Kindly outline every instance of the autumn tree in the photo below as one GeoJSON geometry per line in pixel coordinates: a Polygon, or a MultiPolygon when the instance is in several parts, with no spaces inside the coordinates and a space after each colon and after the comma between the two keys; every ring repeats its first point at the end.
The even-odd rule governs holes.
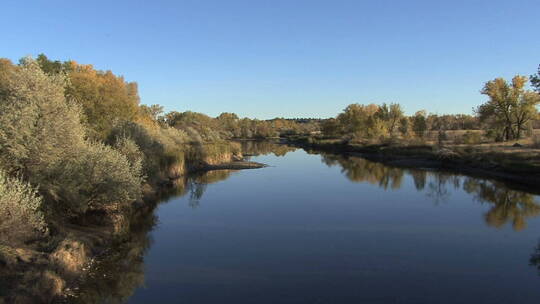
{"type": "Polygon", "coordinates": [[[0,98],[5,98],[8,93],[8,82],[12,74],[16,68],[16,66],[12,64],[10,60],[2,58],[0,58],[0,98]]]}
{"type": "Polygon", "coordinates": [[[358,137],[373,138],[379,137],[387,134],[388,130],[384,122],[377,114],[380,110],[380,107],[374,104],[367,105],[355,104],[351,104],[340,114],[338,115],[336,119],[342,130],[347,134],[351,134],[358,137]]]}
{"type": "Polygon", "coordinates": [[[230,132],[230,136],[233,137],[239,137],[239,132],[240,134],[238,122],[239,119],[237,115],[233,113],[229,113],[225,112],[223,113],[222,113],[216,118],[220,127],[221,128],[228,132],[230,132]]]}
{"type": "Polygon", "coordinates": [[[49,75],[63,74],[67,75],[68,79],[66,83],[65,94],[68,99],[76,101],[82,106],[84,123],[90,128],[89,133],[90,137],[100,140],[104,140],[107,136],[116,120],[134,120],[139,112],[138,104],[139,100],[137,84],[133,82],[126,82],[122,76],[116,76],[110,71],[101,71],[94,69],[92,65],[82,65],[72,61],[67,61],[63,62],[56,60],[50,60],[44,53],[37,56],[36,62],[42,70],[49,75]]]}
{"type": "Polygon", "coordinates": [[[110,71],[99,71],[94,69],[92,65],[81,65],[71,61],[69,64],[69,77],[70,81],[66,91],[66,96],[82,105],[87,124],[93,132],[90,135],[94,138],[102,140],[106,139],[112,128],[116,120],[123,120],[132,121],[137,117],[139,100],[137,84],[134,82],[126,82],[122,76],[116,76],[110,71]]]}
{"type": "Polygon", "coordinates": [[[141,105],[140,108],[141,115],[147,116],[153,120],[154,121],[158,121],[163,114],[164,110],[163,106],[156,104],[154,104],[149,106],[145,105],[141,105]]]}
{"type": "Polygon", "coordinates": [[[504,140],[517,139],[521,138],[522,134],[529,122],[537,116],[537,106],[540,102],[540,97],[537,93],[524,89],[527,82],[527,77],[517,75],[513,78],[511,84],[502,78],[498,78],[487,82],[481,92],[483,94],[488,96],[489,100],[485,103],[479,106],[476,111],[481,121],[496,132],[500,138],[504,140]]]}
{"type": "Polygon", "coordinates": [[[383,103],[379,108],[377,113],[377,117],[385,122],[387,128],[389,133],[392,134],[397,128],[400,120],[404,115],[403,111],[400,104],[394,103],[389,104],[383,103]]]}

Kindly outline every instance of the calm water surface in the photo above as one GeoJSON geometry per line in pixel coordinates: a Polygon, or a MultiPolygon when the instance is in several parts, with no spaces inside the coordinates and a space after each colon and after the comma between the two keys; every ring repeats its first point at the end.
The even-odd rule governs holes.
{"type": "Polygon", "coordinates": [[[110,270],[108,286],[96,284],[91,296],[104,302],[157,303],[540,303],[540,276],[535,264],[540,260],[540,252],[537,248],[540,235],[540,198],[532,194],[509,189],[502,184],[486,180],[424,170],[406,170],[386,166],[361,159],[315,154],[282,146],[272,154],[256,156],[253,160],[269,164],[269,168],[234,172],[216,171],[190,179],[177,191],[178,195],[159,205],[154,213],[145,218],[128,243],[101,268],[110,270]]]}

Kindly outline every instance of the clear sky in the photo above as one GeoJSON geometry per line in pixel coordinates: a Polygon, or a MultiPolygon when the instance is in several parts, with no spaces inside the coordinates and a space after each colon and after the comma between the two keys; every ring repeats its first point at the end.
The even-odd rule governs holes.
{"type": "Polygon", "coordinates": [[[516,74],[531,75],[540,63],[540,1],[475,1],[398,0],[390,1],[289,0],[153,1],[77,1],[3,0],[2,4],[0,56],[15,60],[26,55],[46,54],[49,58],[94,64],[97,69],[109,69],[131,81],[138,82],[142,102],[148,104],[158,103],[165,106],[166,110],[193,110],[214,116],[225,111],[256,118],[289,117],[333,117],[349,103],[400,102],[408,114],[423,109],[436,113],[471,113],[473,108],[485,100],[479,92],[484,82],[499,76],[509,78],[516,74]]]}

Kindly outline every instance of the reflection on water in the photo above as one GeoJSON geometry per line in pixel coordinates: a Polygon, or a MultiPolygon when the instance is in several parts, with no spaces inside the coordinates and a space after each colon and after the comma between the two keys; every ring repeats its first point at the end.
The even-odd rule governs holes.
{"type": "Polygon", "coordinates": [[[540,204],[533,194],[508,188],[505,184],[495,181],[485,180],[452,174],[447,172],[410,169],[392,167],[357,157],[347,157],[336,155],[321,154],[322,162],[329,166],[340,166],[343,173],[350,180],[356,182],[365,182],[376,185],[385,190],[389,189],[396,190],[401,188],[405,176],[410,175],[414,181],[416,191],[423,191],[433,202],[438,203],[444,202],[455,190],[460,188],[472,195],[475,201],[484,204],[489,204],[490,208],[484,216],[486,223],[490,226],[498,228],[503,226],[507,223],[512,223],[512,227],[517,231],[526,228],[526,219],[540,215],[540,204]]]}
{"type": "Polygon", "coordinates": [[[291,146],[278,144],[270,141],[242,141],[241,144],[243,154],[248,157],[261,155],[265,155],[272,154],[279,157],[284,156],[288,153],[297,150],[297,148],[291,146]]]}
{"type": "Polygon", "coordinates": [[[492,205],[490,209],[485,215],[485,219],[487,224],[494,227],[500,227],[507,223],[511,222],[514,230],[523,230],[526,226],[526,218],[537,217],[540,212],[540,206],[533,195],[528,193],[509,189],[500,183],[492,182],[470,178],[467,178],[464,183],[463,188],[469,193],[473,195],[478,202],[492,205]]]}
{"type": "Polygon", "coordinates": [[[196,173],[190,176],[186,180],[187,187],[190,193],[189,203],[190,207],[195,208],[199,206],[201,199],[208,185],[222,181],[230,177],[230,175],[236,170],[215,170],[217,171],[202,172],[196,173]]]}
{"type": "Polygon", "coordinates": [[[385,166],[379,163],[372,162],[362,158],[354,157],[348,158],[336,155],[322,154],[322,162],[329,166],[340,166],[349,180],[356,182],[367,182],[371,184],[376,185],[384,189],[400,189],[404,173],[403,169],[385,166]]]}
{"type": "Polygon", "coordinates": [[[131,226],[130,234],[121,240],[109,250],[105,252],[101,258],[96,259],[92,270],[81,284],[72,293],[72,297],[68,298],[68,302],[73,303],[125,303],[133,294],[136,289],[144,285],[145,274],[144,273],[144,255],[152,244],[152,240],[148,233],[157,224],[157,218],[151,213],[139,215],[131,226]]]}
{"type": "Polygon", "coordinates": [[[540,274],[540,241],[537,246],[532,253],[529,261],[530,265],[537,268],[539,276],[540,274]]]}
{"type": "MultiPolygon", "coordinates": [[[[489,227],[499,228],[510,222],[515,232],[525,229],[528,220],[540,214],[540,204],[533,194],[511,189],[502,183],[443,172],[415,169],[396,168],[373,162],[357,157],[347,157],[325,154],[321,154],[322,162],[330,168],[339,168],[345,177],[355,183],[364,183],[391,192],[406,188],[411,189],[413,193],[421,193],[428,203],[425,207],[435,206],[443,212],[445,206],[449,205],[455,193],[465,193],[475,205],[488,206],[482,218],[489,227]]],[[[145,285],[145,256],[153,243],[151,230],[159,231],[159,220],[156,215],[155,208],[151,208],[133,215],[131,233],[97,261],[89,278],[83,282],[72,301],[78,303],[124,303],[132,297],[135,291],[145,285]]],[[[223,170],[196,174],[177,181],[174,187],[162,193],[160,197],[161,204],[175,197],[171,203],[187,203],[195,212],[201,209],[213,209],[201,206],[206,191],[210,185],[227,179],[238,171],[223,170]],[[179,201],[177,199],[183,196],[187,199],[179,201]]],[[[283,156],[296,149],[283,145],[278,145],[265,142],[242,142],[245,153],[251,155],[268,155],[283,156]]],[[[387,285],[397,274],[388,275],[383,265],[367,267],[383,267],[382,273],[390,276],[386,278],[374,270],[362,274],[367,279],[373,277],[374,281],[381,280],[387,285]]],[[[375,259],[369,254],[374,245],[365,244],[361,251],[368,250],[358,259],[345,255],[350,267],[355,263],[359,263],[366,259],[368,264],[370,259],[375,259]]],[[[316,258],[313,247],[309,252],[304,253],[291,251],[290,255],[299,254],[301,259],[288,267],[295,268],[316,258]]],[[[341,271],[352,278],[339,284],[349,286],[354,280],[356,273],[333,266],[328,274],[339,280],[343,279],[335,275],[341,271]]],[[[193,265],[194,269],[199,269],[192,274],[194,281],[210,272],[211,266],[193,265]]],[[[537,267],[540,275],[540,243],[530,257],[530,265],[537,267]]],[[[251,248],[240,247],[238,253],[247,255],[234,259],[235,263],[245,259],[247,264],[253,257],[243,251],[251,248]]],[[[265,188],[279,188],[278,179],[268,179],[266,184],[261,186],[265,188]]],[[[273,275],[274,284],[287,279],[287,275],[279,272],[273,275]]],[[[301,288],[303,280],[309,281],[310,276],[300,276],[292,279],[301,288]]],[[[294,230],[281,236],[281,239],[289,238],[300,232],[294,230]]],[[[322,260],[317,263],[322,265],[333,265],[339,261],[322,260]]],[[[281,298],[269,296],[267,303],[279,303],[281,298]]],[[[271,232],[271,240],[279,240],[279,230],[271,232]]],[[[272,255],[270,250],[267,267],[272,268],[279,267],[271,263],[272,255]]],[[[291,247],[296,241],[293,236],[292,244],[284,244],[283,251],[291,247]]],[[[385,298],[380,303],[393,302],[396,298],[385,298]]],[[[256,171],[262,175],[271,175],[272,171],[256,171]]],[[[379,215],[392,217],[392,210],[386,210],[387,214],[379,215]]],[[[257,262],[247,268],[259,267],[262,262],[257,262]]],[[[331,235],[328,243],[336,242],[335,236],[331,235]]],[[[264,278],[258,278],[246,284],[253,284],[264,278]]],[[[212,288],[210,284],[205,281],[204,288],[212,288]]],[[[249,216],[242,216],[239,221],[249,219],[249,216]]],[[[187,249],[192,244],[188,242],[183,245],[187,249]]],[[[229,272],[220,273],[227,279],[229,272]]],[[[392,246],[392,242],[386,242],[384,246],[392,246]]],[[[387,251],[373,254],[387,255],[387,251]]],[[[301,182],[291,178],[290,183],[301,182]]],[[[403,301],[403,303],[421,303],[412,301],[403,301]]],[[[280,178],[287,179],[284,175],[276,175],[280,178]]],[[[235,264],[238,268],[242,269],[242,264],[235,264]]],[[[252,229],[261,229],[255,224],[252,229]]],[[[317,278],[317,273],[312,273],[313,278],[317,278]]],[[[298,291],[300,300],[303,292],[298,291]]],[[[201,252],[202,257],[209,252],[201,252]]],[[[339,289],[338,285],[329,288],[339,289]]],[[[241,244],[243,239],[235,240],[241,244]]],[[[346,233],[338,237],[345,238],[346,233]]],[[[169,239],[171,243],[178,239],[169,239]]],[[[190,260],[181,262],[190,264],[190,260]]],[[[191,286],[184,282],[182,286],[191,286]]],[[[162,294],[155,294],[158,299],[162,294]]],[[[404,261],[412,259],[407,256],[404,261]]],[[[283,253],[280,249],[276,254],[283,253]]],[[[269,220],[261,218],[262,222],[269,220]]],[[[342,181],[335,181],[337,185],[342,181]]],[[[407,247],[406,243],[401,246],[407,247]]]]}
{"type": "Polygon", "coordinates": [[[122,239],[118,240],[114,246],[97,259],[86,279],[72,292],[68,302],[77,303],[125,303],[133,294],[137,288],[144,286],[144,255],[153,243],[152,239],[149,233],[159,223],[154,211],[158,205],[167,202],[172,198],[184,196],[189,194],[189,207],[197,208],[208,185],[224,180],[237,171],[231,170],[216,170],[218,171],[200,172],[176,180],[173,186],[158,193],[156,203],[150,203],[149,208],[137,211],[130,218],[130,233],[125,235],[122,239]]]}

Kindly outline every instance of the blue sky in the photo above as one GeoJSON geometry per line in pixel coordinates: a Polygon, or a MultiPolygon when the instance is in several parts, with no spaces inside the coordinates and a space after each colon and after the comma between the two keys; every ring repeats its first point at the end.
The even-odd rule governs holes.
{"type": "Polygon", "coordinates": [[[160,103],[168,110],[203,112],[213,116],[225,111],[256,118],[289,117],[333,117],[349,103],[400,102],[409,114],[421,109],[436,113],[472,113],[472,108],[486,100],[479,92],[485,81],[498,77],[509,78],[516,74],[531,75],[540,63],[540,1],[397,1],[315,1],[276,0],[268,1],[116,1],[21,1],[3,0],[2,5],[0,56],[15,60],[26,55],[46,54],[49,58],[93,64],[98,69],[109,69],[131,81],[138,82],[142,102],[148,104],[160,103]]]}

